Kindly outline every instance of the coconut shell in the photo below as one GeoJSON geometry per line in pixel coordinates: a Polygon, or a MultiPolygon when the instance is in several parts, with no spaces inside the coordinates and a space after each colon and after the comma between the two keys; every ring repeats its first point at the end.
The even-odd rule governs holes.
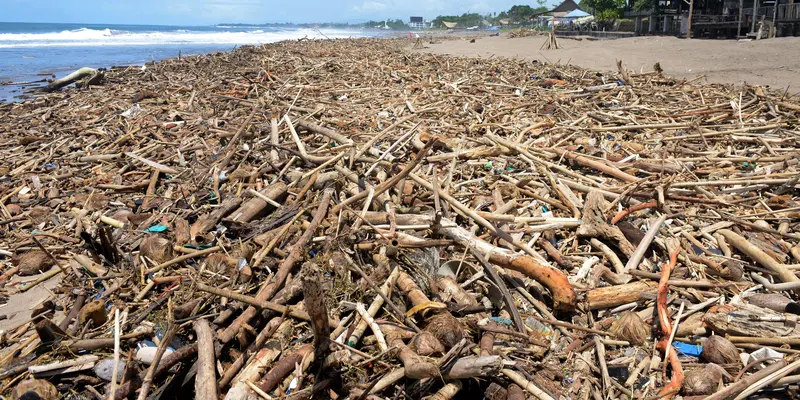
{"type": "Polygon", "coordinates": [[[160,264],[172,260],[174,257],[172,243],[168,240],[157,235],[151,235],[142,240],[139,246],[140,254],[160,264]]]}
{"type": "Polygon", "coordinates": [[[58,400],[58,392],[55,386],[47,380],[39,379],[29,379],[21,382],[16,386],[12,394],[14,399],[19,399],[23,398],[27,399],[58,400]]]}
{"type": "Polygon", "coordinates": [[[716,392],[722,377],[722,369],[717,365],[713,364],[709,364],[702,368],[692,369],[686,372],[682,389],[684,395],[690,396],[709,395],[716,392]]]}
{"type": "Polygon", "coordinates": [[[651,331],[651,327],[639,317],[638,313],[631,311],[625,311],[613,323],[609,330],[612,334],[621,340],[627,341],[634,345],[640,345],[646,341],[650,335],[651,331]]]}
{"type": "Polygon", "coordinates": [[[444,347],[440,341],[429,331],[421,331],[413,337],[410,343],[410,347],[419,355],[424,356],[428,356],[442,354],[444,353],[444,347]]]}
{"type": "Polygon", "coordinates": [[[706,361],[717,364],[732,364],[741,363],[740,355],[739,351],[734,344],[724,337],[717,335],[715,335],[708,338],[703,344],[703,350],[701,357],[706,361]]]}
{"type": "Polygon", "coordinates": [[[448,312],[443,312],[433,316],[428,319],[428,323],[425,330],[431,333],[448,349],[453,347],[465,337],[466,333],[460,321],[454,317],[448,312]]]}
{"type": "Polygon", "coordinates": [[[18,275],[25,276],[33,275],[50,270],[54,265],[53,260],[43,251],[36,250],[20,254],[14,257],[12,261],[15,266],[19,267],[18,275]]]}

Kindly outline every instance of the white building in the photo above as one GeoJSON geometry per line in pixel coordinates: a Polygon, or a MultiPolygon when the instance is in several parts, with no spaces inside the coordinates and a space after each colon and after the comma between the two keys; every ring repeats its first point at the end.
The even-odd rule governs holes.
{"type": "Polygon", "coordinates": [[[427,27],[427,23],[424,19],[423,17],[419,17],[411,16],[409,20],[408,26],[413,29],[424,29],[427,27]]]}

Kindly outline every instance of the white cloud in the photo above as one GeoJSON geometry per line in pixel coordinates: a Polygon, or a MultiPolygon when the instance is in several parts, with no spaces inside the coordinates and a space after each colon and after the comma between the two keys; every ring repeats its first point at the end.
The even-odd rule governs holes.
{"type": "Polygon", "coordinates": [[[370,13],[375,12],[382,11],[388,8],[387,4],[381,2],[373,1],[365,1],[359,6],[355,6],[352,8],[354,12],[361,13],[370,13]]]}

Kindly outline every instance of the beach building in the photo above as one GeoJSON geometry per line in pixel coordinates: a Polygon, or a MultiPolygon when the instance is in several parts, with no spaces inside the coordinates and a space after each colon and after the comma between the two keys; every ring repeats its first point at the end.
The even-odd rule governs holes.
{"type": "Polygon", "coordinates": [[[413,29],[424,29],[428,27],[427,25],[428,25],[427,21],[425,21],[423,17],[415,16],[411,16],[409,19],[408,26],[413,29]]]}
{"type": "Polygon", "coordinates": [[[570,20],[588,16],[590,14],[580,8],[580,6],[573,0],[564,0],[564,1],[551,10],[545,13],[536,16],[536,24],[543,27],[550,27],[557,26],[564,23],[569,23],[570,20]]]}
{"type": "Polygon", "coordinates": [[[752,37],[759,38],[782,36],[800,36],[800,4],[795,4],[794,0],[694,0],[690,1],[678,0],[627,0],[623,17],[636,19],[634,30],[638,35],[661,34],[685,36],[690,28],[692,37],[723,38],[752,37]]]}

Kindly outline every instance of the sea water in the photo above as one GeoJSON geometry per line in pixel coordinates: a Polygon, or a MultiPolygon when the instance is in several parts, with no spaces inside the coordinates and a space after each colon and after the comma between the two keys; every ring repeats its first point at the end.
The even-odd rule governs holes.
{"type": "MultiPolygon", "coordinates": [[[[356,29],[321,29],[280,25],[236,25],[178,26],[91,24],[29,23],[16,23],[0,22],[0,83],[34,81],[54,76],[61,77],[81,67],[105,67],[125,65],[142,65],[149,61],[188,55],[231,50],[240,45],[269,43],[284,40],[306,38],[313,39],[367,36],[371,33],[356,29]]],[[[18,85],[0,85],[0,101],[22,94],[22,87],[18,85]]]]}

